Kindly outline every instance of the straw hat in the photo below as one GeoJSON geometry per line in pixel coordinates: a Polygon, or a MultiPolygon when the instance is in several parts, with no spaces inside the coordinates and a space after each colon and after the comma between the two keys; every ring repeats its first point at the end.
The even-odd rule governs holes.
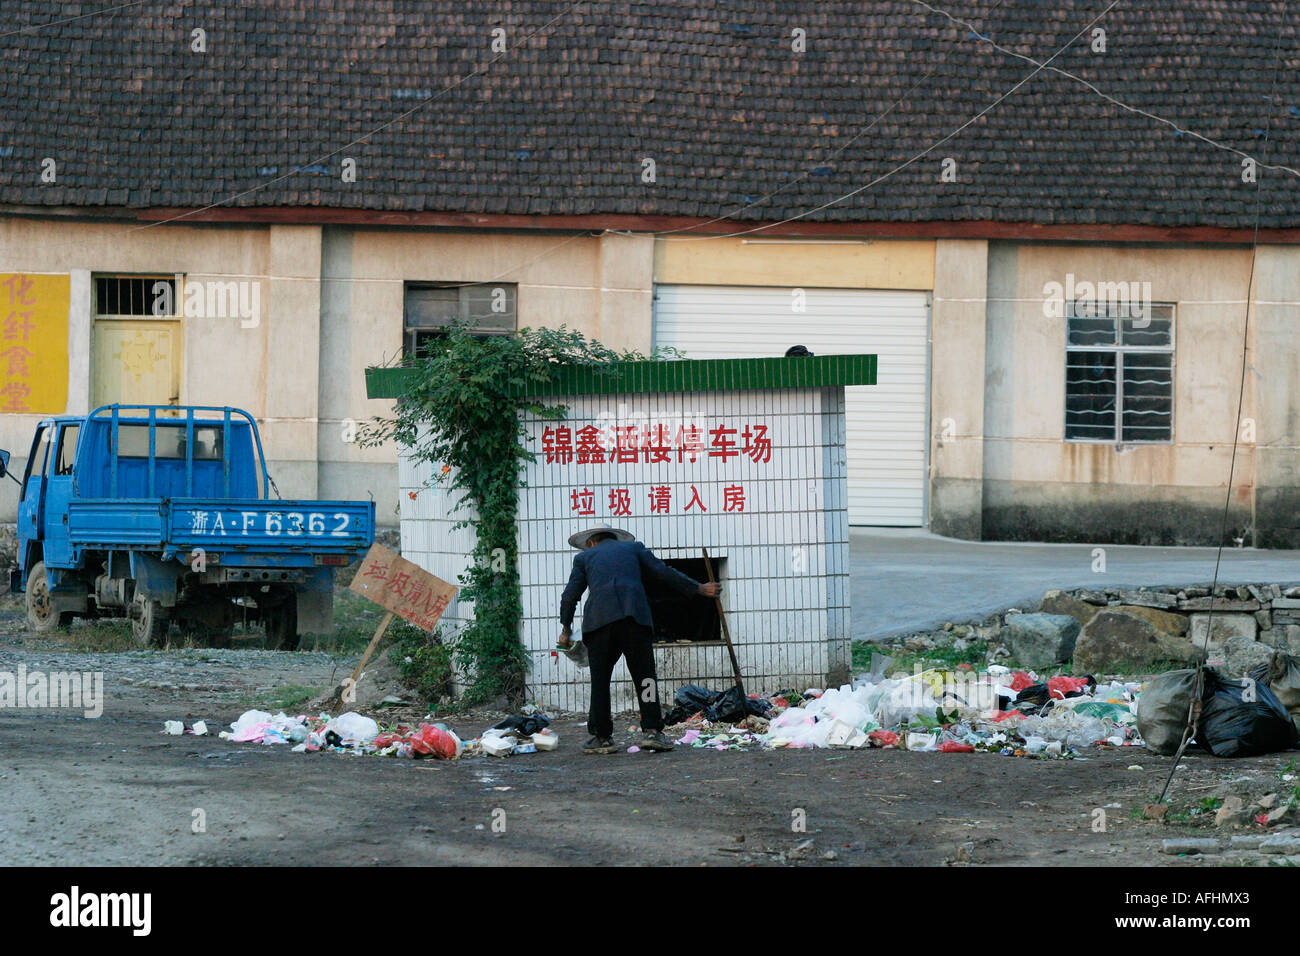
{"type": "Polygon", "coordinates": [[[574,534],[568,538],[568,542],[574,549],[585,550],[588,539],[599,533],[613,533],[618,541],[631,541],[635,540],[634,536],[628,531],[607,526],[596,526],[574,534]]]}

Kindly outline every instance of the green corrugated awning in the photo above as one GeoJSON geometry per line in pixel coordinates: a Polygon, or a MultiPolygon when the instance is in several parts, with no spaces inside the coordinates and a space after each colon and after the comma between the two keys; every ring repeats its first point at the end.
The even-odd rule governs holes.
{"type": "MultiPolygon", "coordinates": [[[[876,385],[877,357],[874,353],[804,357],[750,358],[624,362],[602,367],[567,366],[557,369],[550,382],[533,385],[519,390],[518,397],[561,396],[624,393],[659,393],[683,391],[740,390],[865,385],[876,385]]],[[[366,368],[367,396],[373,399],[399,398],[411,384],[416,368],[366,368]]]]}

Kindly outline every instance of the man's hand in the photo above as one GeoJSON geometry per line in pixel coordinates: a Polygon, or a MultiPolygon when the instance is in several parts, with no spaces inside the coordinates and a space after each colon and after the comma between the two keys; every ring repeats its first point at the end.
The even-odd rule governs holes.
{"type": "Polygon", "coordinates": [[[709,582],[700,584],[698,592],[701,596],[713,598],[719,596],[722,590],[722,586],[718,583],[709,582]]]}
{"type": "Polygon", "coordinates": [[[563,628],[558,642],[558,646],[564,648],[571,646],[572,642],[572,633],[570,629],[563,628]]]}

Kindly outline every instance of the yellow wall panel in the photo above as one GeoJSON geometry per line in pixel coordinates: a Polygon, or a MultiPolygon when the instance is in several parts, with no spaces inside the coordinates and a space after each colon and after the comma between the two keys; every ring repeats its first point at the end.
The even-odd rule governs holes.
{"type": "Polygon", "coordinates": [[[661,284],[731,285],[931,291],[934,286],[935,241],[865,240],[845,241],[813,240],[775,240],[734,238],[702,239],[687,237],[665,237],[656,242],[654,281],[661,284]]]}
{"type": "Polygon", "coordinates": [[[70,282],[69,275],[9,273],[0,275],[0,413],[62,414],[67,408],[68,384],[68,333],[70,282]]]}

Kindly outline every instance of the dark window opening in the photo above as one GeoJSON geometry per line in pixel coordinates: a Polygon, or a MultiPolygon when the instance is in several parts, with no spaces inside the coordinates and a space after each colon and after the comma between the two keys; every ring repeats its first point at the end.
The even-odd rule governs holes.
{"type": "Polygon", "coordinates": [[[446,327],[456,322],[470,323],[479,335],[508,335],[517,331],[517,285],[505,283],[478,284],[413,284],[406,287],[404,310],[404,349],[407,357],[424,357],[446,333],[446,327]]]}
{"type": "Polygon", "coordinates": [[[147,276],[97,276],[95,280],[96,300],[96,315],[102,317],[115,317],[131,316],[150,317],[171,316],[179,314],[175,277],[147,276]]]}
{"type": "Polygon", "coordinates": [[[56,476],[72,475],[75,462],[75,454],[79,431],[79,425],[70,425],[63,428],[61,437],[57,462],[55,472],[56,476]]]}
{"type": "MultiPolygon", "coordinates": [[[[654,622],[654,639],[656,643],[686,643],[719,642],[723,639],[715,599],[699,596],[688,597],[647,575],[644,580],[654,622]]],[[[665,559],[667,565],[701,582],[708,582],[708,575],[703,558],[665,559]]],[[[724,581],[725,560],[724,556],[710,555],[716,580],[724,581]]]]}

